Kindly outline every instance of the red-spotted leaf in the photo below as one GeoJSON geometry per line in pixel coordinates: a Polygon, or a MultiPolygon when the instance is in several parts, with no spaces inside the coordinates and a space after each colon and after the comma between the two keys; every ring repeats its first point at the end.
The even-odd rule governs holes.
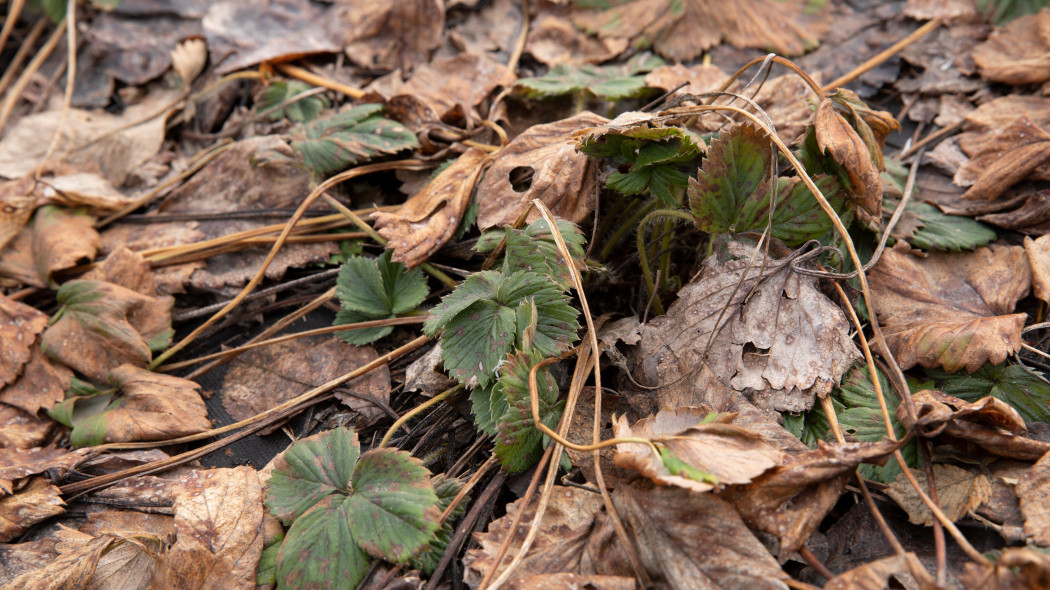
{"type": "Polygon", "coordinates": [[[266,504],[271,513],[287,525],[304,514],[324,498],[336,492],[348,493],[350,480],[360,453],[360,447],[356,432],[341,427],[330,431],[314,435],[297,441],[275,460],[274,470],[269,482],[266,504]]]}
{"type": "Polygon", "coordinates": [[[276,578],[284,589],[314,589],[344,587],[351,588],[356,587],[367,573],[369,566],[368,556],[357,544],[350,529],[350,519],[347,509],[347,497],[340,495],[330,495],[321,500],[293,523],[278,551],[276,578]]]}

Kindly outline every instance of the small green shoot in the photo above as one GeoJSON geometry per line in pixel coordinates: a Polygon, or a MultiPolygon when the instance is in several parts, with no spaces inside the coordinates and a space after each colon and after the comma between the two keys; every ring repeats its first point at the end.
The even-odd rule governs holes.
{"type": "MultiPolygon", "coordinates": [[[[311,121],[317,118],[323,110],[329,107],[329,101],[322,95],[313,95],[294,101],[286,107],[272,111],[267,115],[271,121],[278,121],[284,118],[300,123],[311,121]]],[[[314,88],[308,84],[297,80],[273,80],[262,92],[256,102],[256,109],[260,112],[266,111],[314,88]]]]}
{"type": "MultiPolygon", "coordinates": [[[[336,292],[341,304],[333,325],[341,325],[373,320],[393,318],[416,309],[429,293],[425,278],[419,269],[407,270],[403,264],[391,261],[391,252],[387,251],[377,258],[354,256],[347,260],[340,271],[337,281],[336,292]]],[[[340,337],[346,342],[358,345],[368,344],[391,333],[393,327],[381,327],[341,332],[340,337]]]]}

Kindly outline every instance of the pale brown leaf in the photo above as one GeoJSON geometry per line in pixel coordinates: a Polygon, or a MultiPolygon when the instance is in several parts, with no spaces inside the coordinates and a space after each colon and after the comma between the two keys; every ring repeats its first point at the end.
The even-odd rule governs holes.
{"type": "Polygon", "coordinates": [[[19,537],[35,524],[65,511],[65,504],[62,500],[59,489],[43,477],[34,477],[29,480],[27,484],[13,494],[0,497],[0,541],[7,542],[19,537]]]}
{"type": "Polygon", "coordinates": [[[336,7],[336,17],[347,34],[344,50],[348,58],[364,68],[377,69],[411,71],[413,67],[428,61],[429,53],[440,45],[444,38],[445,12],[442,0],[394,0],[387,2],[357,2],[350,0],[340,0],[336,7]]]}
{"type": "Polygon", "coordinates": [[[89,451],[85,449],[72,451],[53,445],[25,449],[12,447],[0,448],[0,493],[12,493],[14,487],[11,483],[26,477],[52,470],[57,475],[63,474],[81,462],[89,451]]]}
{"type": "Polygon", "coordinates": [[[1050,162],[1050,135],[1034,123],[1029,116],[1023,115],[1004,128],[975,136],[965,143],[960,138],[960,146],[971,159],[956,173],[956,182],[964,185],[973,183],[960,199],[989,202],[994,201],[1015,184],[1033,175],[1036,170],[1050,162]]]}
{"type": "Polygon", "coordinates": [[[41,446],[45,444],[57,423],[47,418],[41,419],[22,410],[5,404],[0,404],[0,449],[27,449],[41,446]]]}
{"type": "Polygon", "coordinates": [[[1044,9],[1035,14],[1025,15],[1015,19],[996,29],[986,41],[973,49],[972,57],[978,68],[983,79],[1017,85],[1038,84],[1050,79],[1050,10],[1044,9]]]}
{"type": "Polygon", "coordinates": [[[849,192],[853,201],[872,218],[878,219],[881,215],[882,182],[877,164],[872,159],[872,154],[867,145],[857,132],[836,109],[832,100],[826,98],[818,106],[814,123],[818,145],[822,152],[826,152],[847,171],[850,182],[849,192]]]}
{"type": "Polygon", "coordinates": [[[1022,247],[982,247],[971,253],[930,253],[925,259],[907,253],[907,245],[885,250],[878,264],[869,274],[875,309],[882,324],[888,345],[903,370],[919,364],[925,367],[943,367],[951,373],[965,367],[968,372],[974,372],[986,362],[1002,363],[1008,355],[1020,349],[1021,341],[1020,331],[1026,320],[1026,314],[1010,314],[1016,302],[1029,291],[1030,275],[1027,260],[1022,247]]]}
{"type": "Polygon", "coordinates": [[[42,568],[29,571],[21,575],[4,587],[8,590],[61,590],[77,588],[86,588],[94,574],[102,553],[114,545],[123,541],[104,535],[79,544],[69,543],[67,548],[55,559],[42,568]]]}
{"type": "Polygon", "coordinates": [[[1033,240],[1029,235],[1024,238],[1024,246],[1027,256],[1032,276],[1032,282],[1033,294],[1044,302],[1050,303],[1050,235],[1044,235],[1033,240]]]}
{"type": "Polygon", "coordinates": [[[32,355],[36,336],[46,327],[48,320],[47,315],[29,306],[0,294],[0,381],[10,384],[14,382],[32,355]]]}
{"type": "Polygon", "coordinates": [[[934,588],[934,582],[914,553],[906,553],[870,562],[845,572],[828,581],[824,590],[882,590],[888,587],[895,587],[891,583],[891,579],[902,575],[912,583],[920,582],[922,588],[934,588]]]}
{"type": "Polygon", "coordinates": [[[627,47],[627,40],[620,38],[597,38],[588,35],[574,26],[566,19],[550,13],[543,13],[530,24],[526,46],[526,51],[538,61],[550,67],[562,64],[575,65],[598,64],[606,61],[622,53],[627,47]]]}
{"type": "Polygon", "coordinates": [[[53,406],[65,398],[65,392],[69,389],[73,372],[66,367],[49,361],[38,344],[33,347],[30,359],[24,366],[21,374],[14,383],[0,388],[0,402],[19,408],[33,415],[37,414],[40,409],[50,410],[53,406]]]}
{"type": "Polygon", "coordinates": [[[211,424],[207,417],[207,409],[198,392],[200,386],[195,382],[173,376],[156,373],[132,365],[124,364],[109,373],[109,381],[118,387],[123,393],[121,405],[107,413],[105,442],[119,442],[161,440],[194,434],[211,429],[211,424]]]}
{"type": "Polygon", "coordinates": [[[1044,547],[1050,545],[1050,453],[1044,455],[1021,476],[1016,487],[1016,493],[1020,502],[1021,511],[1024,518],[1024,533],[1035,543],[1044,547]]]}
{"type": "MultiPolygon", "coordinates": [[[[938,499],[938,504],[948,519],[954,522],[976,508],[989,499],[991,492],[991,486],[986,475],[951,465],[938,463],[933,465],[934,478],[938,499]]],[[[930,527],[937,520],[902,472],[885,492],[908,514],[910,522],[930,527]]],[[[925,493],[929,491],[925,470],[914,470],[913,474],[925,493]]]]}

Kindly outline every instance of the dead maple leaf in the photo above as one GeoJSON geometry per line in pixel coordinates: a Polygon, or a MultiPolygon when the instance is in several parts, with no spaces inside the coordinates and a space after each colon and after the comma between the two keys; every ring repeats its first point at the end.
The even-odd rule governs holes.
{"type": "Polygon", "coordinates": [[[337,18],[347,34],[344,50],[348,58],[364,68],[409,71],[418,64],[427,63],[430,52],[440,46],[444,39],[445,9],[442,0],[395,0],[377,3],[340,0],[335,7],[337,18]]]}
{"type": "Polygon", "coordinates": [[[1008,355],[1020,349],[1022,328],[1027,316],[1023,314],[1010,314],[1018,300],[1028,292],[1030,280],[1028,263],[1022,247],[982,247],[971,253],[931,253],[923,259],[906,252],[908,245],[902,243],[886,251],[869,275],[876,313],[882,323],[888,345],[902,368],[907,369],[919,364],[925,367],[942,367],[950,373],[963,368],[972,373],[986,362],[1001,364],[1008,355]]]}
{"type": "MultiPolygon", "coordinates": [[[[264,412],[313,388],[376,359],[378,355],[373,348],[354,346],[343,342],[335,335],[318,335],[250,350],[232,361],[222,383],[221,396],[223,406],[234,420],[243,420],[264,412]]],[[[381,416],[389,415],[381,408],[388,403],[391,388],[389,370],[384,366],[349,382],[342,387],[347,393],[338,392],[337,397],[360,415],[359,426],[370,424],[381,416]]],[[[279,423],[265,432],[271,432],[280,427],[279,423]]]]}
{"type": "Polygon", "coordinates": [[[849,337],[847,321],[839,308],[820,292],[816,279],[793,272],[789,258],[750,262],[755,249],[735,240],[716,247],[716,254],[705,260],[699,275],[682,289],[666,315],[652,320],[643,329],[638,354],[647,383],[667,383],[700,370],[705,361],[719,378],[737,391],[746,391],[755,406],[783,411],[802,411],[812,407],[817,392],[829,390],[860,355],[849,337]]]}
{"type": "Polygon", "coordinates": [[[152,582],[154,587],[175,588],[226,588],[252,590],[256,584],[256,569],[263,548],[262,521],[263,514],[262,489],[254,469],[242,466],[235,469],[217,469],[200,472],[176,491],[174,508],[177,539],[169,551],[160,555],[152,582]]]}
{"type": "MultiPolygon", "coordinates": [[[[552,123],[530,127],[502,149],[478,186],[478,227],[483,230],[513,223],[532,199],[538,198],[549,207],[554,215],[575,223],[581,222],[592,210],[597,194],[596,167],[591,158],[577,151],[571,136],[574,131],[604,124],[608,120],[585,110],[578,115],[552,123]]],[[[539,217],[539,212],[534,209],[527,218],[530,223],[539,217]]]]}
{"type": "Polygon", "coordinates": [[[46,327],[48,319],[46,315],[29,306],[0,294],[0,381],[10,384],[14,382],[22,371],[23,366],[30,360],[34,343],[38,334],[46,327]]]}
{"type": "Polygon", "coordinates": [[[671,472],[661,457],[655,455],[649,446],[638,443],[617,444],[616,464],[621,467],[634,469],[659,484],[677,486],[698,492],[711,490],[717,485],[747,483],[768,469],[779,464],[783,457],[782,452],[768,444],[763,437],[740,426],[722,423],[700,423],[709,413],[699,408],[684,407],[674,411],[663,410],[630,426],[625,415],[613,419],[613,431],[615,437],[638,437],[656,439],[683,462],[717,478],[717,483],[696,481],[683,474],[671,472]]]}
{"type": "Polygon", "coordinates": [[[915,554],[910,552],[873,561],[844,572],[836,576],[825,585],[825,590],[879,589],[893,587],[890,581],[896,576],[904,574],[909,575],[921,585],[917,587],[928,588],[937,587],[915,554]]]}
{"type": "Polygon", "coordinates": [[[749,484],[728,486],[719,496],[734,505],[749,527],[773,534],[780,539],[779,557],[782,562],[802,546],[838,500],[846,483],[861,462],[879,463],[904,443],[885,439],[872,443],[852,443],[829,445],[820,440],[816,449],[787,456],[782,464],[757,477],[749,484]]]}
{"type": "MultiPolygon", "coordinates": [[[[951,465],[938,463],[933,465],[934,479],[936,486],[939,506],[950,521],[954,522],[969,512],[974,510],[990,498],[991,486],[986,475],[951,465]]],[[[931,527],[936,520],[933,514],[910,484],[902,472],[885,492],[908,514],[910,523],[931,527]]],[[[925,470],[914,470],[914,476],[924,490],[928,490],[925,470]]]]}
{"type": "Polygon", "coordinates": [[[835,102],[830,99],[824,99],[818,106],[814,123],[817,141],[820,150],[828,154],[846,170],[850,181],[849,191],[852,201],[864,211],[872,220],[881,218],[882,183],[878,165],[872,158],[872,152],[864,140],[835,107],[835,102]]]}
{"type": "Polygon", "coordinates": [[[380,234],[389,241],[387,247],[393,250],[392,260],[403,263],[411,269],[426,261],[453,236],[469,204],[473,190],[482,171],[486,153],[478,148],[470,148],[415,195],[410,198],[394,213],[379,212],[375,215],[376,227],[380,234]]]}
{"type": "Polygon", "coordinates": [[[1050,303],[1050,235],[1044,235],[1033,240],[1029,235],[1024,238],[1024,246],[1032,275],[1032,281],[1033,295],[1045,302],[1050,303]]]}
{"type": "Polygon", "coordinates": [[[1024,533],[1035,543],[1044,547],[1050,545],[1050,454],[1046,454],[1022,474],[1016,486],[1016,493],[1020,503],[1020,509],[1024,517],[1024,533]]]}
{"type": "Polygon", "coordinates": [[[983,79],[1017,85],[1039,84],[1050,79],[1050,10],[1044,9],[1035,14],[1025,15],[1011,21],[996,29],[986,41],[973,49],[972,56],[983,79]]]}
{"type": "Polygon", "coordinates": [[[691,61],[705,50],[717,45],[724,40],[738,47],[754,47],[788,55],[797,55],[817,46],[820,36],[827,32],[830,21],[828,10],[808,11],[806,2],[801,0],[776,1],[746,0],[728,4],[711,0],[625,0],[605,10],[577,11],[572,17],[576,24],[603,37],[627,38],[633,46],[652,44],[655,51],[667,59],[675,61],[691,61]]]}
{"type": "Polygon", "coordinates": [[[59,489],[43,477],[34,477],[27,480],[24,486],[13,493],[0,498],[0,542],[7,542],[19,537],[35,524],[49,518],[65,512],[64,506],[59,489]]]}

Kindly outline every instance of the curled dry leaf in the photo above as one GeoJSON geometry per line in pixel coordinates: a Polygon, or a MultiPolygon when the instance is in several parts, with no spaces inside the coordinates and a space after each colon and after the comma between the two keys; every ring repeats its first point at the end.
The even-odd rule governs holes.
{"type": "Polygon", "coordinates": [[[0,542],[7,542],[18,538],[35,524],[65,511],[59,488],[49,483],[43,476],[29,479],[26,485],[12,494],[0,498],[0,542]]]}
{"type": "MultiPolygon", "coordinates": [[[[591,158],[577,151],[571,136],[574,131],[607,123],[605,118],[586,111],[570,118],[543,125],[536,125],[523,132],[502,150],[478,186],[478,226],[483,230],[513,223],[532,199],[537,198],[550,208],[555,216],[578,224],[591,212],[597,194],[596,168],[591,158]],[[519,182],[527,186],[523,190],[517,186],[519,182]],[[524,175],[519,181],[518,173],[524,175]]],[[[541,216],[534,208],[527,220],[531,222],[541,216]]]]}
{"type": "Polygon", "coordinates": [[[0,494],[9,494],[13,492],[15,482],[26,477],[48,471],[58,475],[64,474],[84,460],[87,450],[70,450],[50,445],[25,449],[7,447],[0,449],[0,494]]]}
{"type": "Polygon", "coordinates": [[[1041,167],[1050,162],[1050,134],[1034,123],[1028,115],[1023,115],[1002,129],[975,136],[960,139],[960,146],[971,159],[959,169],[955,177],[957,184],[973,184],[960,198],[964,200],[991,202],[996,200],[1011,187],[1022,180],[1030,177],[1041,167]]]}
{"type": "Polygon", "coordinates": [[[623,52],[627,47],[627,40],[619,38],[597,38],[588,35],[576,28],[566,19],[550,13],[543,13],[530,25],[525,50],[538,61],[552,68],[557,65],[564,64],[577,66],[587,64],[595,65],[607,61],[623,52]]]}
{"type": "Polygon", "coordinates": [[[747,483],[768,469],[779,464],[783,458],[783,453],[766,442],[763,437],[740,426],[721,423],[700,423],[708,413],[700,408],[686,407],[675,411],[662,410],[657,415],[648,417],[629,426],[625,415],[613,419],[613,430],[615,437],[638,437],[656,439],[683,462],[716,478],[718,483],[693,479],[686,475],[670,471],[661,457],[655,456],[650,446],[639,443],[625,443],[617,445],[616,465],[634,469],[661,485],[673,485],[699,492],[707,491],[720,484],[738,484],[747,483]]]}
{"type": "Polygon", "coordinates": [[[993,32],[986,41],[973,49],[972,56],[983,79],[1017,85],[1038,84],[1050,80],[1050,10],[1045,8],[1036,14],[1026,15],[1011,21],[993,32]]]}
{"type": "Polygon", "coordinates": [[[1041,458],[1029,469],[1025,470],[1017,482],[1016,493],[1020,503],[1020,508],[1024,518],[1024,532],[1033,542],[1041,546],[1050,546],[1050,452],[1041,458]]]}
{"type": "Polygon", "coordinates": [[[34,308],[0,294],[0,381],[10,384],[14,382],[22,371],[22,367],[29,361],[32,354],[32,348],[37,336],[47,325],[48,317],[34,308]]]}
{"type": "Polygon", "coordinates": [[[929,588],[937,587],[923,565],[914,553],[910,552],[873,561],[839,574],[825,585],[825,590],[850,590],[860,588],[871,590],[887,588],[893,578],[904,575],[910,576],[912,580],[920,583],[918,587],[929,588]]]}
{"type": "Polygon", "coordinates": [[[262,552],[262,521],[263,515],[262,490],[254,469],[242,466],[235,469],[217,469],[200,472],[176,490],[174,510],[177,540],[168,552],[161,555],[153,580],[154,587],[175,588],[230,588],[250,590],[256,586],[256,568],[262,552]]]}
{"type": "Polygon", "coordinates": [[[36,206],[36,198],[32,193],[35,182],[29,175],[21,178],[0,183],[0,251],[23,229],[28,222],[36,206]]]}
{"type": "Polygon", "coordinates": [[[1006,590],[1026,590],[1034,588],[1046,588],[1050,579],[1050,556],[1036,548],[1016,547],[1007,549],[1000,554],[995,562],[987,566],[971,563],[966,564],[966,575],[961,577],[961,581],[969,588],[1000,588],[1006,590]]]}
{"type": "Polygon", "coordinates": [[[864,140],[835,107],[835,102],[826,98],[818,106],[815,121],[816,138],[821,151],[827,153],[846,170],[850,181],[850,193],[854,202],[873,219],[879,219],[881,215],[882,183],[877,163],[872,158],[872,152],[864,140]]]}
{"type": "Polygon", "coordinates": [[[40,409],[50,410],[54,405],[65,399],[65,392],[69,389],[73,372],[63,365],[51,363],[46,357],[38,344],[32,348],[32,354],[29,361],[22,367],[22,373],[14,383],[6,386],[0,386],[0,402],[22,409],[32,415],[36,415],[40,409]]]}
{"type": "Polygon", "coordinates": [[[424,262],[439,249],[453,236],[469,204],[472,193],[486,158],[485,152],[477,148],[471,148],[438,175],[421,191],[409,199],[394,213],[379,212],[375,216],[376,226],[380,234],[389,241],[388,247],[394,251],[392,259],[412,268],[424,262]]]}
{"type": "MultiPolygon", "coordinates": [[[[934,478],[938,499],[938,504],[948,519],[954,522],[971,511],[975,510],[990,498],[992,489],[988,479],[984,474],[950,465],[937,463],[933,465],[934,478]]],[[[908,514],[911,523],[932,526],[937,520],[922,499],[908,481],[902,472],[885,492],[908,514]]],[[[925,492],[929,489],[925,470],[914,470],[914,476],[925,492]]]]}
{"type": "Polygon", "coordinates": [[[193,83],[203,70],[208,57],[207,45],[204,39],[192,38],[181,42],[171,52],[172,67],[182,80],[183,85],[187,88],[193,83]]]}
{"type": "Polygon", "coordinates": [[[797,412],[812,408],[817,391],[828,391],[860,355],[848,334],[848,324],[840,309],[821,293],[814,278],[795,273],[790,267],[790,257],[750,263],[756,249],[732,240],[716,248],[716,254],[706,259],[698,276],[681,290],[665,316],[658,317],[644,326],[638,354],[645,383],[668,383],[699,370],[706,361],[717,376],[736,390],[746,392],[758,407],[797,412]]]}
{"type": "Polygon", "coordinates": [[[406,109],[411,105],[393,106],[401,101],[420,102],[423,109],[429,109],[428,118],[431,122],[440,121],[461,126],[471,125],[481,117],[475,108],[498,87],[511,87],[517,77],[502,64],[488,57],[464,52],[453,57],[438,59],[417,68],[407,82],[399,84],[399,72],[392,73],[394,90],[391,94],[391,110],[406,109]]]}
{"type": "Polygon", "coordinates": [[[1022,328],[1027,316],[1021,313],[1011,314],[1016,302],[1028,292],[1030,280],[1028,263],[1022,247],[982,247],[971,253],[931,253],[923,259],[906,252],[908,247],[902,243],[885,252],[869,276],[876,312],[882,323],[888,345],[902,368],[907,369],[919,364],[925,367],[942,367],[950,373],[963,368],[972,373],[986,362],[1001,364],[1008,355],[1020,349],[1022,328]]]}
{"type": "Polygon", "coordinates": [[[442,0],[396,0],[376,3],[341,0],[336,7],[339,22],[347,33],[344,50],[348,58],[364,68],[409,71],[418,64],[428,62],[429,52],[440,46],[444,39],[445,9],[442,0]]]}
{"type": "Polygon", "coordinates": [[[780,539],[779,557],[782,562],[802,546],[839,499],[844,486],[860,463],[881,463],[891,453],[902,446],[903,442],[884,439],[873,443],[853,443],[828,445],[820,441],[816,449],[787,456],[782,464],[757,477],[749,484],[728,486],[719,496],[734,505],[749,527],[773,534],[780,539]]]}
{"type": "Polygon", "coordinates": [[[80,543],[66,543],[57,558],[49,560],[46,566],[23,573],[4,587],[9,590],[33,590],[41,588],[88,588],[102,554],[116,544],[126,542],[107,535],[102,535],[80,543]]]}
{"type": "Polygon", "coordinates": [[[728,4],[711,0],[628,0],[605,10],[579,11],[572,16],[575,24],[603,37],[626,38],[634,45],[652,45],[655,51],[671,61],[691,61],[703,52],[725,40],[738,47],[753,47],[771,50],[781,54],[797,55],[816,46],[830,24],[830,12],[825,10],[807,11],[807,2],[800,0],[777,1],[757,0],[744,0],[728,4]]]}
{"type": "Polygon", "coordinates": [[[1027,235],[1024,240],[1024,246],[1032,275],[1032,281],[1033,295],[1045,302],[1050,303],[1050,235],[1043,235],[1034,240],[1027,235]]]}
{"type": "Polygon", "coordinates": [[[0,258],[0,276],[8,277],[24,284],[44,288],[53,287],[51,276],[54,272],[72,267],[79,263],[93,259],[99,246],[99,237],[93,226],[95,220],[81,210],[72,210],[54,206],[45,206],[37,210],[32,222],[21,230],[4,249],[0,258]]]}

